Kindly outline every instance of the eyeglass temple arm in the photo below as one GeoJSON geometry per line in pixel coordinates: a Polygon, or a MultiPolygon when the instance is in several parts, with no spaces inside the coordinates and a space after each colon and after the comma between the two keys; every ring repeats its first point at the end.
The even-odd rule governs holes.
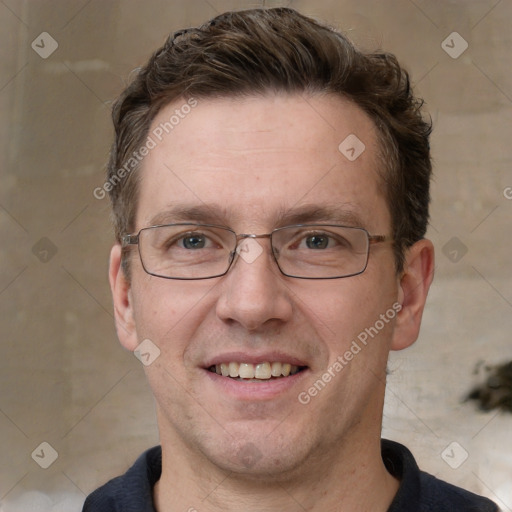
{"type": "Polygon", "coordinates": [[[136,235],[126,235],[122,236],[121,241],[123,247],[124,247],[128,245],[137,245],[139,242],[139,234],[134,234],[136,235]]]}
{"type": "Polygon", "coordinates": [[[371,244],[373,244],[385,242],[392,241],[392,238],[388,236],[384,235],[369,235],[368,237],[370,245],[371,244]]]}

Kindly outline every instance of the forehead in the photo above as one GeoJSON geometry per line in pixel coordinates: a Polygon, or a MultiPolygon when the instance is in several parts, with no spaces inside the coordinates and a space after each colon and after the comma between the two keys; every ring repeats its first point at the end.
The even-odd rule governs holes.
{"type": "Polygon", "coordinates": [[[180,99],[162,109],[153,121],[149,134],[155,146],[144,159],[141,172],[137,216],[137,228],[154,224],[156,219],[173,222],[173,212],[179,212],[180,220],[187,217],[187,211],[196,212],[191,220],[201,220],[198,211],[209,211],[219,222],[228,223],[236,229],[236,223],[244,224],[243,229],[261,227],[272,228],[283,219],[293,219],[295,210],[301,214],[301,221],[307,221],[307,212],[316,212],[316,221],[323,215],[351,219],[369,228],[377,222],[383,227],[389,226],[389,216],[379,175],[382,170],[377,134],[373,122],[359,107],[338,96],[272,95],[242,98],[196,99],[194,103],[180,99]]]}

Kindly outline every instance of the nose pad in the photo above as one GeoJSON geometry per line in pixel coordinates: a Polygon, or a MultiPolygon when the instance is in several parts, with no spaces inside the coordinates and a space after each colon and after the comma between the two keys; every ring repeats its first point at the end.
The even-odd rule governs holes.
{"type": "Polygon", "coordinates": [[[278,271],[281,271],[278,262],[280,255],[279,250],[273,245],[272,241],[271,234],[254,235],[252,234],[240,234],[238,237],[237,244],[234,250],[230,252],[228,258],[229,264],[228,271],[236,264],[236,260],[240,257],[247,263],[250,264],[260,257],[267,250],[265,246],[257,241],[257,239],[269,239],[270,249],[269,253],[271,257],[269,262],[272,266],[272,262],[277,264],[278,271]]]}
{"type": "Polygon", "coordinates": [[[240,257],[247,263],[250,264],[260,257],[266,249],[263,245],[259,243],[256,239],[270,238],[269,234],[260,235],[246,234],[239,234],[235,250],[230,252],[229,258],[230,266],[231,267],[233,263],[237,263],[234,260],[240,257]]]}

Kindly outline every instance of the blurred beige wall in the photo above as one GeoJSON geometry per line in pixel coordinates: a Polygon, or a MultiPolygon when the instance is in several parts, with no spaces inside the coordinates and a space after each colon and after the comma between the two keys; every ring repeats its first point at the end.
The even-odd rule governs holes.
{"type": "MultiPolygon", "coordinates": [[[[139,363],[117,345],[106,273],[108,253],[112,240],[107,199],[97,200],[92,191],[104,182],[104,169],[111,140],[109,106],[128,79],[131,70],[140,65],[171,31],[200,23],[225,10],[253,7],[263,3],[223,0],[139,1],[1,0],[0,5],[1,70],[0,81],[0,256],[1,359],[0,364],[0,500],[22,508],[23,501],[47,503],[48,510],[76,506],[96,485],[122,471],[144,448],[158,441],[152,404],[139,363]],[[45,441],[58,451],[58,459],[46,470],[30,454],[45,441]]],[[[395,53],[410,71],[418,94],[423,97],[435,123],[432,145],[435,165],[430,235],[437,248],[437,272],[433,306],[426,314],[429,327],[443,326],[442,335],[466,343],[464,368],[439,376],[459,391],[469,384],[471,365],[479,358],[494,360],[512,356],[509,339],[512,328],[511,252],[512,178],[512,70],[510,52],[512,45],[512,3],[506,0],[289,1],[291,6],[347,31],[354,41],[368,49],[383,48],[395,53]]],[[[449,353],[429,359],[430,378],[449,353]]],[[[407,381],[407,388],[432,385],[428,377],[422,382],[407,381]]],[[[476,489],[478,482],[468,474],[468,484],[476,489]]],[[[284,2],[266,2],[266,6],[288,5],[284,2]]],[[[421,338],[430,342],[428,331],[421,338]]]]}

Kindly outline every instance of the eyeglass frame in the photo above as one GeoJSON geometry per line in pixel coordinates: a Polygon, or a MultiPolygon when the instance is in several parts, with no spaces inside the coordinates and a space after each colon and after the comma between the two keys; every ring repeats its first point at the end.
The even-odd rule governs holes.
{"type": "Polygon", "coordinates": [[[364,273],[368,265],[371,245],[387,242],[393,242],[393,238],[388,235],[371,235],[366,228],[355,226],[349,226],[337,224],[294,224],[280,227],[273,230],[269,233],[261,234],[248,234],[244,233],[238,234],[232,229],[226,226],[211,224],[183,223],[172,223],[168,224],[161,224],[149,226],[142,228],[135,234],[126,234],[121,237],[122,248],[132,245],[137,245],[140,261],[145,272],[149,275],[164,279],[181,280],[190,281],[212,279],[224,276],[228,273],[236,259],[237,251],[239,244],[241,240],[249,239],[268,238],[270,241],[272,257],[282,275],[297,279],[316,280],[339,279],[356,276],[364,273]],[[190,226],[222,229],[234,233],[236,242],[234,249],[229,254],[229,263],[225,272],[211,276],[203,277],[174,277],[157,274],[148,271],[144,263],[140,249],[139,238],[142,231],[162,227],[170,227],[173,226],[190,226]],[[284,272],[281,268],[278,261],[272,241],[272,234],[278,231],[289,228],[314,227],[323,227],[335,227],[361,230],[366,234],[368,242],[367,247],[365,264],[363,269],[357,272],[350,274],[341,276],[319,277],[311,277],[295,276],[284,272]]]}

